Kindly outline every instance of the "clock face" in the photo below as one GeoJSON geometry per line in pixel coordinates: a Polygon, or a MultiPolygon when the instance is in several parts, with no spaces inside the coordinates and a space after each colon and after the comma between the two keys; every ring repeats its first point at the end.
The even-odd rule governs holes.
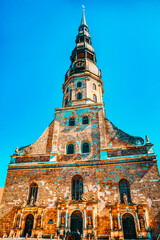
{"type": "Polygon", "coordinates": [[[83,66],[84,66],[84,62],[82,61],[77,61],[79,62],[75,62],[77,63],[75,64],[77,68],[79,68],[83,66]]]}

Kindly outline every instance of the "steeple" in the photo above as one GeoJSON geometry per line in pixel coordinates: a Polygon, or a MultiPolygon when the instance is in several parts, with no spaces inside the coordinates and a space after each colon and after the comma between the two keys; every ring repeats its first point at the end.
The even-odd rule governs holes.
{"type": "Polygon", "coordinates": [[[83,8],[83,13],[81,21],[81,25],[79,26],[87,26],[85,16],[85,10],[84,6],[82,6],[83,8]]]}
{"type": "Polygon", "coordinates": [[[101,70],[97,67],[96,62],[96,55],[92,46],[91,39],[89,32],[88,25],[86,24],[85,13],[84,7],[81,21],[80,25],[78,29],[78,34],[75,41],[76,45],[70,57],[71,61],[71,65],[65,76],[65,82],[63,85],[64,97],[63,106],[68,107],[66,106],[81,105],[89,103],[102,102],[103,89],[101,77],[101,70]],[[96,88],[96,92],[93,94],[93,90],[90,85],[92,81],[93,88],[96,88]],[[80,91],[80,88],[76,84],[83,86],[83,91],[80,91]],[[86,78],[90,83],[86,84],[86,78]]]}

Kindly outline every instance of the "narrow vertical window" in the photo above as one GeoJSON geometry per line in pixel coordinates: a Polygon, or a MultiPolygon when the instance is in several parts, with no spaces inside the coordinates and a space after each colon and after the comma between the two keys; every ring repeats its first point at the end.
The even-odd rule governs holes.
{"type": "Polygon", "coordinates": [[[37,200],[38,186],[36,183],[32,183],[30,186],[30,190],[28,204],[32,204],[33,205],[36,201],[37,200]]]}
{"type": "Polygon", "coordinates": [[[90,152],[90,148],[89,143],[85,142],[82,144],[82,153],[89,153],[90,152]]]}
{"type": "Polygon", "coordinates": [[[79,92],[77,94],[77,100],[81,100],[82,98],[82,94],[83,93],[79,92]]]}
{"type": "Polygon", "coordinates": [[[82,119],[82,124],[89,124],[89,117],[88,116],[84,116],[82,119]]]}
{"type": "Polygon", "coordinates": [[[82,85],[82,83],[80,82],[77,83],[77,88],[81,87],[82,85]]]}
{"type": "Polygon", "coordinates": [[[79,175],[77,175],[73,177],[72,182],[72,199],[75,200],[81,200],[82,198],[81,199],[83,192],[83,180],[81,176],[79,175]]]}
{"type": "Polygon", "coordinates": [[[121,203],[125,203],[125,201],[128,201],[128,203],[132,203],[131,202],[130,190],[129,183],[126,179],[122,179],[119,183],[119,187],[120,195],[121,203]]]}
{"type": "Polygon", "coordinates": [[[74,144],[69,144],[67,147],[67,154],[74,154],[75,153],[75,149],[74,144]]]}
{"type": "Polygon", "coordinates": [[[69,126],[74,126],[75,124],[75,118],[73,117],[69,119],[69,126]]]}
{"type": "Polygon", "coordinates": [[[93,95],[93,99],[96,103],[97,101],[97,97],[94,93],[93,95]]]}
{"type": "Polygon", "coordinates": [[[96,90],[96,84],[93,83],[93,90],[96,90]]]}

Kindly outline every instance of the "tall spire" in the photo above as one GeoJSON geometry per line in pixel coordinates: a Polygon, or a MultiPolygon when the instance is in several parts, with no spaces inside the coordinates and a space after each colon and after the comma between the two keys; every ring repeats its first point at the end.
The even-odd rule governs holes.
{"type": "Polygon", "coordinates": [[[70,58],[71,60],[71,64],[65,76],[65,82],[63,85],[64,100],[63,101],[63,107],[68,107],[82,105],[99,103],[103,102],[102,98],[103,94],[103,83],[101,77],[101,70],[97,67],[96,62],[96,56],[94,50],[91,43],[91,39],[85,17],[85,10],[83,5],[83,13],[80,26],[78,30],[79,30],[78,34],[76,38],[76,45],[72,53],[70,58]]]}
{"type": "Polygon", "coordinates": [[[84,5],[82,5],[83,9],[83,13],[81,21],[81,27],[83,25],[87,26],[85,16],[85,9],[84,5]]]}

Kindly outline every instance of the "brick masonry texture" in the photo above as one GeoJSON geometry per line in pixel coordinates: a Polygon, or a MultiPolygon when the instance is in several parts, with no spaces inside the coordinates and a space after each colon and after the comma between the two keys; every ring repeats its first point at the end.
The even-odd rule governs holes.
{"type": "Polygon", "coordinates": [[[5,188],[1,187],[0,188],[0,204],[1,202],[3,193],[3,189],[5,188]]]}

